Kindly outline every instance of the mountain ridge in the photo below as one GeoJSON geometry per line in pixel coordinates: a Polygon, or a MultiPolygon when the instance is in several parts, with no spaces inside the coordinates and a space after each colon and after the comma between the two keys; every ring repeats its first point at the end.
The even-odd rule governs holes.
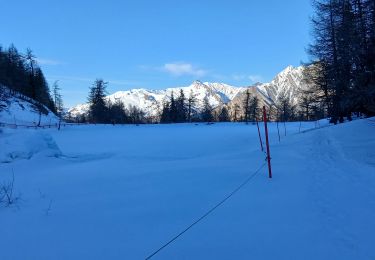
{"type": "MultiPolygon", "coordinates": [[[[225,83],[211,82],[203,82],[196,79],[190,86],[169,88],[158,90],[139,88],[122,91],[118,91],[105,97],[109,101],[113,102],[120,101],[127,107],[135,106],[145,112],[146,116],[151,117],[157,116],[160,113],[163,103],[168,100],[172,93],[176,96],[179,95],[180,90],[183,90],[186,97],[193,95],[197,98],[197,109],[202,108],[204,99],[207,98],[211,106],[215,108],[225,105],[229,107],[233,107],[233,102],[239,103],[246,92],[249,88],[252,94],[257,95],[260,99],[262,104],[270,105],[276,103],[279,98],[287,96],[292,104],[298,103],[298,91],[307,85],[303,82],[303,66],[296,67],[288,66],[274,77],[271,82],[265,83],[256,83],[249,86],[237,87],[225,83]]],[[[88,112],[89,104],[78,104],[68,110],[69,115],[74,118],[88,112]]]]}

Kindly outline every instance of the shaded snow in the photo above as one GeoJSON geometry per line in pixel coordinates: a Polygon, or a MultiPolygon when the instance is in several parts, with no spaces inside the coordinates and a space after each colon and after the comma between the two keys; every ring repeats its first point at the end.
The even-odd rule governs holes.
{"type": "Polygon", "coordinates": [[[0,163],[9,163],[15,160],[26,159],[30,159],[34,156],[38,155],[39,156],[56,157],[61,156],[61,152],[53,139],[50,135],[46,133],[42,133],[37,130],[18,130],[4,129],[0,135],[0,163]]]}
{"type": "MultiPolygon", "coordinates": [[[[57,158],[42,155],[0,164],[0,183],[10,178],[12,169],[15,173],[16,192],[22,194],[22,199],[17,208],[0,208],[1,231],[0,242],[0,259],[143,259],[199,217],[229,193],[264,162],[264,154],[260,152],[256,126],[241,124],[181,124],[175,125],[109,126],[84,126],[65,128],[61,131],[52,130],[6,130],[0,133],[0,140],[15,140],[20,143],[29,139],[46,138],[58,148],[62,155],[57,158]]],[[[287,137],[281,124],[282,142],[278,143],[276,124],[270,124],[271,153],[274,178],[269,181],[265,167],[252,181],[212,214],[157,255],[155,259],[374,259],[375,201],[375,148],[374,123],[366,119],[299,133],[299,123],[287,123],[287,137]]],[[[314,129],[315,123],[302,123],[302,130],[314,129]]],[[[36,145],[30,143],[24,147],[25,152],[36,145]]],[[[6,150],[0,145],[1,153],[6,150]]],[[[8,151],[14,150],[10,145],[8,151]]]]}
{"type": "MultiPolygon", "coordinates": [[[[36,107],[32,104],[24,100],[14,97],[9,98],[8,102],[2,102],[5,106],[3,110],[0,111],[0,122],[3,123],[22,125],[37,125],[39,121],[39,113],[36,107]]],[[[41,125],[57,124],[59,120],[57,116],[56,116],[46,108],[46,111],[49,111],[48,115],[42,114],[41,119],[41,125]]]]}

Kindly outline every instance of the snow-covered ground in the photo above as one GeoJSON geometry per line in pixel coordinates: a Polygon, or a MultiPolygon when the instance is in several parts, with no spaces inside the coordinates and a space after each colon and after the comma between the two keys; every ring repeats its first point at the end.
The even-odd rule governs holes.
{"type": "MultiPolygon", "coordinates": [[[[29,102],[16,97],[10,97],[8,102],[0,101],[0,105],[6,106],[0,110],[0,123],[12,124],[19,125],[29,125],[27,126],[37,125],[39,121],[39,112],[35,106],[29,102]]],[[[41,125],[56,125],[59,121],[58,117],[46,108],[45,108],[48,114],[41,114],[41,122],[40,120],[41,125]]]]}
{"type": "MultiPolygon", "coordinates": [[[[241,124],[180,124],[175,125],[107,126],[68,126],[59,131],[55,129],[38,130],[2,129],[0,136],[0,183],[11,181],[13,170],[15,178],[15,194],[21,198],[15,206],[0,208],[0,259],[143,259],[189,225],[232,191],[265,162],[265,156],[260,150],[256,126],[241,124]]],[[[375,122],[366,119],[314,130],[315,123],[302,123],[303,133],[299,133],[299,123],[287,123],[287,137],[281,124],[280,129],[282,139],[279,144],[276,124],[270,124],[271,152],[274,178],[269,180],[266,167],[237,193],[212,213],[178,239],[157,254],[154,259],[375,259],[375,122]]]]}

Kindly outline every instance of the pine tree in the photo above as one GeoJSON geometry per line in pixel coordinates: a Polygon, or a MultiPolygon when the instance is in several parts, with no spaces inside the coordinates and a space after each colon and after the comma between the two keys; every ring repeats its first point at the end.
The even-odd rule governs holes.
{"type": "Polygon", "coordinates": [[[124,104],[121,100],[117,99],[114,103],[108,102],[107,106],[108,106],[109,121],[113,124],[124,124],[128,122],[130,122],[129,121],[126,108],[125,108],[124,104]]]}
{"type": "Polygon", "coordinates": [[[140,109],[134,106],[130,106],[129,110],[128,114],[129,113],[130,122],[134,124],[141,124],[146,123],[145,113],[140,109]]]}
{"type": "Polygon", "coordinates": [[[160,119],[160,123],[169,123],[171,122],[170,113],[170,103],[168,101],[164,101],[166,102],[163,102],[163,105],[160,119]]]}
{"type": "Polygon", "coordinates": [[[35,57],[30,49],[28,49],[26,55],[21,55],[13,44],[7,49],[0,48],[0,83],[10,89],[12,95],[16,95],[21,98],[29,97],[36,101],[34,105],[38,109],[40,113],[46,113],[48,112],[43,105],[47,106],[51,110],[55,113],[55,105],[49,92],[49,88],[42,71],[38,65],[35,57]]]}
{"type": "Polygon", "coordinates": [[[90,121],[93,123],[107,123],[108,121],[107,112],[108,114],[108,109],[106,105],[105,98],[107,83],[105,82],[101,79],[97,79],[93,85],[90,89],[88,100],[90,106],[89,111],[90,121]]]}
{"type": "Polygon", "coordinates": [[[36,97],[35,100],[45,105],[52,111],[56,113],[55,109],[55,105],[53,100],[51,96],[49,87],[44,75],[40,67],[36,67],[35,70],[33,79],[35,90],[36,97]]]}
{"type": "Polygon", "coordinates": [[[237,122],[239,121],[240,107],[238,104],[235,104],[233,113],[233,122],[237,122]]]}
{"type": "Polygon", "coordinates": [[[5,87],[0,83],[0,111],[2,111],[5,106],[4,106],[2,102],[7,102],[8,98],[8,95],[7,95],[5,87]]]}
{"type": "Polygon", "coordinates": [[[218,120],[221,122],[229,122],[230,120],[229,114],[228,110],[226,106],[223,106],[219,115],[218,120]]]}
{"type": "Polygon", "coordinates": [[[289,99],[289,98],[284,95],[285,96],[280,96],[278,99],[277,105],[276,106],[278,110],[278,114],[277,121],[287,122],[295,119],[295,108],[291,103],[289,99]]]}
{"type": "Polygon", "coordinates": [[[53,89],[53,99],[56,113],[61,119],[63,112],[63,103],[62,96],[60,92],[61,89],[60,88],[58,84],[58,81],[54,81],[52,89],[53,89]]]}
{"type": "Polygon", "coordinates": [[[53,85],[53,99],[56,113],[59,118],[58,130],[60,130],[61,122],[63,115],[64,110],[63,107],[63,103],[62,96],[60,93],[60,88],[58,84],[58,81],[55,81],[53,85]]]}
{"type": "Polygon", "coordinates": [[[258,116],[260,111],[259,104],[259,100],[257,96],[253,96],[252,98],[251,96],[249,107],[249,120],[253,122],[254,122],[258,120],[258,116]]]}
{"type": "Polygon", "coordinates": [[[326,112],[330,104],[328,101],[330,97],[328,88],[325,79],[325,70],[322,62],[315,62],[304,68],[303,73],[304,83],[307,87],[306,89],[302,89],[299,93],[301,97],[300,100],[299,107],[302,112],[302,119],[307,120],[315,120],[320,119],[326,116],[326,112]]]}
{"type": "Polygon", "coordinates": [[[203,109],[201,113],[202,120],[205,122],[212,122],[213,120],[213,112],[212,114],[213,109],[209,102],[208,98],[206,96],[204,99],[203,109]]]}
{"type": "Polygon", "coordinates": [[[173,91],[172,91],[169,104],[170,104],[169,111],[169,116],[170,120],[172,123],[176,123],[177,122],[178,112],[176,100],[175,100],[173,91]]]}
{"type": "Polygon", "coordinates": [[[243,102],[243,108],[244,120],[247,124],[249,122],[250,118],[250,105],[251,95],[249,90],[247,90],[246,93],[245,98],[243,102]]]}
{"type": "Polygon", "coordinates": [[[314,42],[309,48],[309,52],[313,58],[313,64],[319,64],[320,72],[320,76],[315,78],[315,82],[324,94],[328,115],[333,123],[342,122],[345,116],[350,119],[352,112],[360,112],[370,115],[375,114],[375,85],[374,60],[375,54],[373,42],[375,26],[374,25],[374,0],[317,0],[314,1],[315,15],[313,20],[314,42]]]}
{"type": "Polygon", "coordinates": [[[37,98],[37,88],[34,80],[35,76],[35,62],[36,64],[35,58],[36,58],[33,54],[31,49],[27,49],[26,58],[27,63],[28,61],[29,71],[29,82],[31,89],[31,99],[32,97],[35,101],[37,98]]]}
{"type": "Polygon", "coordinates": [[[180,94],[176,101],[176,122],[180,123],[185,122],[186,122],[187,118],[187,111],[186,100],[184,92],[181,88],[180,90],[180,94]]]}
{"type": "Polygon", "coordinates": [[[197,110],[196,109],[197,100],[196,96],[193,92],[192,90],[191,90],[187,103],[187,120],[188,122],[192,122],[193,116],[193,111],[197,110]]]}
{"type": "Polygon", "coordinates": [[[353,42],[357,51],[357,56],[355,56],[355,66],[353,84],[346,105],[350,106],[354,110],[369,115],[375,115],[375,17],[375,1],[371,0],[355,0],[354,6],[355,12],[356,22],[355,32],[357,32],[356,37],[353,42]]]}
{"type": "Polygon", "coordinates": [[[329,0],[325,0],[323,1],[314,1],[314,6],[316,10],[316,14],[312,21],[315,39],[315,42],[310,47],[309,51],[312,56],[317,58],[325,70],[324,74],[324,78],[320,78],[322,82],[317,82],[319,86],[326,88],[328,111],[333,121],[337,122],[338,117],[341,113],[339,108],[340,98],[339,82],[335,81],[339,73],[338,40],[338,26],[337,1],[329,0]]]}
{"type": "Polygon", "coordinates": [[[24,57],[20,54],[13,44],[3,53],[3,68],[0,69],[4,74],[2,80],[1,78],[3,84],[8,87],[29,97],[31,97],[29,82],[30,84],[30,76],[28,70],[25,65],[25,61],[24,57]]]}

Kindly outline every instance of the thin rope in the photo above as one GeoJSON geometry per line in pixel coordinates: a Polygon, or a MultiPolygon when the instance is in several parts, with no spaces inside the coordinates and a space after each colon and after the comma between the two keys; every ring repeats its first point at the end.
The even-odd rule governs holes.
{"type": "Polygon", "coordinates": [[[176,235],[166,243],[147,257],[145,258],[146,260],[150,259],[177,239],[186,232],[205,218],[209,215],[216,209],[220,206],[236,193],[247,184],[251,180],[255,177],[266,164],[266,162],[264,162],[257,170],[244,181],[234,190],[230,193],[223,199],[199,218],[196,220],[182,231],[176,235]]]}

